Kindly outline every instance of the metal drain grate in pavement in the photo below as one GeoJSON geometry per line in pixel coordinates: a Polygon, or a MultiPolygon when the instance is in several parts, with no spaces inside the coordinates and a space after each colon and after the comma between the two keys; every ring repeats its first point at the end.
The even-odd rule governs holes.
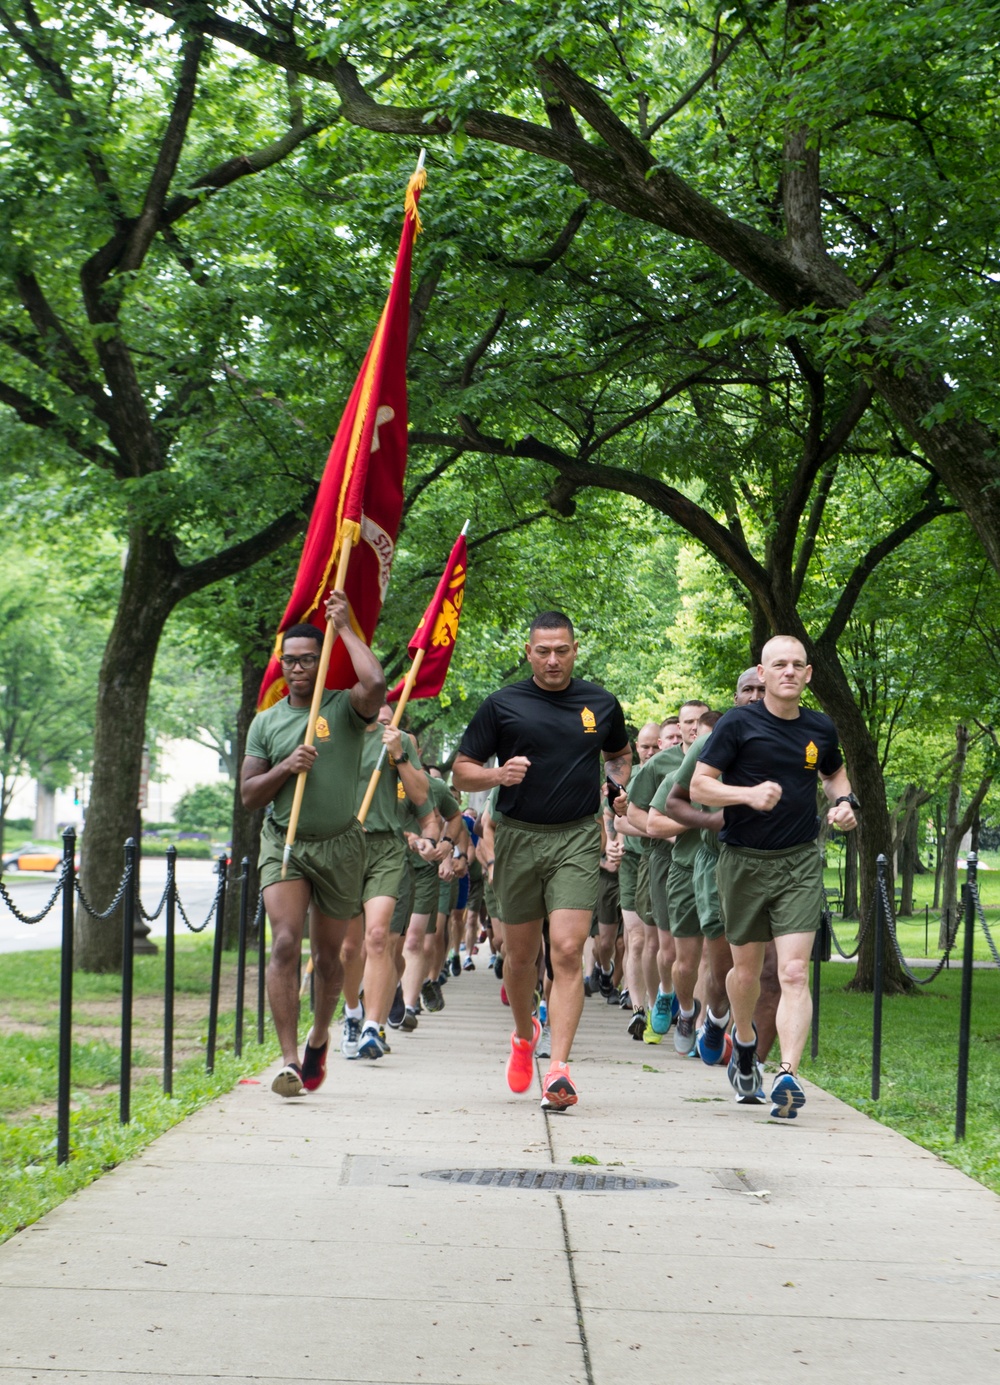
{"type": "Polygon", "coordinates": [[[571,1191],[593,1191],[610,1192],[667,1190],[675,1188],[677,1184],[664,1180],[639,1176],[618,1175],[579,1171],[563,1171],[549,1168],[533,1169],[486,1168],[482,1169],[444,1169],[424,1172],[420,1177],[443,1182],[480,1188],[493,1187],[562,1192],[571,1191]]]}

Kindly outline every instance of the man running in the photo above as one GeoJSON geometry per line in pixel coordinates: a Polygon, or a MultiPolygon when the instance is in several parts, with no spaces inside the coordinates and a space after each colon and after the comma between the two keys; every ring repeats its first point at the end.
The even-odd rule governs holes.
{"type": "Polygon", "coordinates": [[[270,807],[261,833],[260,876],[265,908],[271,924],[272,942],[267,972],[268,997],[285,1064],[271,1085],[281,1097],[296,1097],[303,1089],[316,1090],[324,1081],[329,1027],[342,984],[340,951],[350,919],[360,911],[365,862],[364,833],[355,816],[355,791],[365,731],[383,703],[386,685],[382,669],[366,644],[352,629],[347,598],[342,592],[333,592],[325,613],[349,654],[358,679],[350,690],[324,691],[312,746],[303,745],[324,635],[312,625],[294,625],[283,635],[281,665],[289,695],[254,718],[247,737],[247,751],[241,774],[241,797],[248,811],[270,807]],[[308,912],[315,981],[313,1022],[301,1064],[298,1055],[299,967],[304,922],[308,912]],[[307,772],[295,845],[283,880],[282,855],[298,773],[307,772]]]}
{"type": "Polygon", "coordinates": [[[691,778],[691,799],[724,812],[717,877],[721,915],[734,960],[726,984],[734,1020],[734,1048],[727,1075],[738,1096],[756,1093],[762,1082],[753,1017],[767,940],[775,941],[781,997],[776,1018],[781,1064],[771,1090],[771,1116],[793,1119],[806,1100],[796,1075],[811,1020],[812,1003],[808,982],[809,960],[824,904],[822,862],[817,846],[816,774],[830,803],[827,822],[845,832],[856,827],[856,803],[843,762],[833,721],[825,715],[799,706],[812,672],[803,643],[791,636],[775,636],[764,645],[758,672],[766,690],[762,701],[729,710],[715,727],[691,778]]]}
{"type": "Polygon", "coordinates": [[[562,612],[545,612],[533,620],[526,649],[532,676],[489,695],[466,730],[453,766],[453,782],[464,791],[499,789],[494,817],[494,882],[504,926],[505,946],[504,978],[515,1024],[506,1074],[511,1091],[522,1092],[530,1087],[540,1027],[532,1012],[543,919],[548,916],[553,981],[551,991],[551,1065],[543,1083],[542,1109],[563,1110],[579,1100],[567,1063],[583,1005],[582,958],[597,897],[601,846],[601,757],[610,776],[621,786],[627,781],[632,761],[623,712],[616,698],[599,685],[572,677],[578,649],[570,619],[562,612]],[[496,768],[484,765],[495,754],[496,768]]]}

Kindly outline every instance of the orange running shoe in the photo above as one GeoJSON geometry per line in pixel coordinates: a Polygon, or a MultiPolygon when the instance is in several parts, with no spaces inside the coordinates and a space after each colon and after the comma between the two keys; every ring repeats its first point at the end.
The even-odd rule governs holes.
{"type": "Polygon", "coordinates": [[[578,1102],[578,1095],[566,1063],[553,1062],[543,1082],[543,1094],[541,1104],[542,1110],[563,1111],[578,1102]]]}
{"type": "Polygon", "coordinates": [[[533,1032],[531,1040],[524,1040],[514,1032],[511,1037],[511,1049],[506,1071],[508,1087],[516,1093],[523,1093],[530,1087],[534,1074],[533,1057],[541,1032],[541,1027],[537,1019],[532,1017],[533,1032]]]}

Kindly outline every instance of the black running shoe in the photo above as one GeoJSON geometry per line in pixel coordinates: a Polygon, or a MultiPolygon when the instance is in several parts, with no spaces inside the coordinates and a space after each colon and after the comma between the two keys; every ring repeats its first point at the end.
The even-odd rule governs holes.
{"type": "Polygon", "coordinates": [[[462,966],[460,958],[457,952],[450,957],[448,964],[450,966],[451,974],[456,977],[459,976],[462,966]]]}
{"type": "Polygon", "coordinates": [[[644,1009],[634,1009],[632,1017],[628,1025],[627,1030],[634,1040],[642,1041],[643,1036],[646,1026],[646,1013],[644,1009]]]}
{"type": "Polygon", "coordinates": [[[406,1009],[402,992],[401,985],[397,985],[395,996],[388,1016],[387,1021],[390,1027],[397,1029],[402,1025],[406,1009]]]}

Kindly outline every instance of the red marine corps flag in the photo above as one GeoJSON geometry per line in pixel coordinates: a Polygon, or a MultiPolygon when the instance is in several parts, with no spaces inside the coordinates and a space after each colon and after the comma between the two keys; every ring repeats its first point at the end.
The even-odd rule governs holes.
{"type": "MultiPolygon", "coordinates": [[[[330,450],[307,532],[293,590],[277,633],[275,647],[260,688],[258,710],[271,706],[288,692],[279,662],[282,633],[296,623],[310,623],[325,632],[325,603],[334,587],[346,590],[354,629],[370,644],[387,589],[403,500],[403,478],[407,457],[407,403],[406,374],[412,245],[419,230],[418,199],[427,178],[421,161],[407,188],[403,228],[390,293],[330,450]]],[[[350,688],[357,677],[341,641],[331,651],[325,685],[326,689],[350,688]]]]}
{"type": "Polygon", "coordinates": [[[409,675],[386,695],[389,702],[403,698],[427,698],[437,696],[443,686],[456,642],[465,589],[467,562],[466,532],[468,521],[456,541],[434,595],[408,645],[408,652],[413,661],[409,675]]]}
{"type": "MultiPolygon", "coordinates": [[[[408,653],[413,661],[406,678],[387,694],[387,701],[399,701],[390,725],[399,726],[409,698],[433,698],[441,691],[455,646],[464,597],[467,563],[467,521],[455,543],[433,597],[408,645],[408,653]]],[[[358,820],[364,823],[380,777],[385,758],[384,745],[358,813],[358,820]]]]}

